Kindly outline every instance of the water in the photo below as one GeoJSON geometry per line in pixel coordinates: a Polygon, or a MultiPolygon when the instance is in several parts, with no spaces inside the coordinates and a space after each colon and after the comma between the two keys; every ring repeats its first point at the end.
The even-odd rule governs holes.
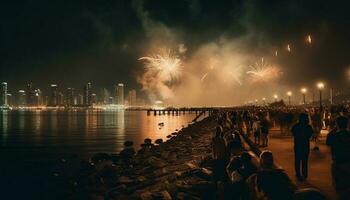
{"type": "Polygon", "coordinates": [[[123,147],[124,141],[129,140],[134,142],[134,147],[138,148],[145,138],[150,138],[154,140],[160,138],[166,141],[166,136],[170,134],[176,130],[188,125],[195,117],[195,113],[178,115],[149,115],[148,117],[145,111],[9,111],[0,113],[0,156],[9,160],[11,159],[24,161],[29,160],[35,161],[55,159],[69,155],[77,155],[85,158],[97,152],[118,153],[123,147]],[[164,126],[159,126],[158,123],[164,123],[164,126]]]}
{"type": "Polygon", "coordinates": [[[196,117],[195,113],[178,115],[149,115],[144,111],[2,111],[0,115],[0,186],[6,194],[1,194],[9,199],[63,199],[62,186],[57,186],[55,182],[51,182],[52,178],[53,168],[64,159],[71,163],[71,159],[77,160],[87,159],[92,155],[99,152],[114,153],[118,153],[123,147],[124,141],[130,140],[134,142],[134,147],[138,148],[145,138],[150,138],[153,140],[160,138],[166,141],[166,136],[178,129],[185,127],[196,117]],[[158,123],[164,123],[164,126],[159,126],[158,123]]]}

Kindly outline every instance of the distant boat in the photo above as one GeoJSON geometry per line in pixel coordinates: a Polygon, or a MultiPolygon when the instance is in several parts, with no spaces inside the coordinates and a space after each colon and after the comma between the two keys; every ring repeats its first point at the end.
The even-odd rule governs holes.
{"type": "Polygon", "coordinates": [[[158,123],[158,126],[164,126],[164,122],[160,122],[162,123],[158,123]]]}

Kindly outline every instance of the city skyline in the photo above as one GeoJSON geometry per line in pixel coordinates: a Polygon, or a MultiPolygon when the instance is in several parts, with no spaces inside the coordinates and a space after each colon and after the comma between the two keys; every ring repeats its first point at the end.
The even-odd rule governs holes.
{"type": "Polygon", "coordinates": [[[92,88],[94,87],[90,82],[84,85],[83,89],[79,90],[70,87],[68,88],[60,88],[58,84],[50,84],[50,91],[45,93],[42,92],[39,88],[33,87],[32,83],[27,84],[24,90],[9,92],[8,88],[9,86],[7,82],[1,82],[0,101],[0,107],[15,106],[25,106],[29,107],[46,106],[52,107],[61,106],[69,107],[76,106],[84,106],[88,107],[94,105],[108,105],[110,104],[135,106],[140,105],[140,102],[145,102],[139,98],[136,99],[136,89],[130,89],[127,96],[125,96],[124,88],[124,84],[120,83],[115,84],[115,93],[111,93],[105,88],[99,88],[99,89],[103,91],[102,93],[98,94],[98,88],[92,88]],[[131,100],[134,101],[129,103],[130,98],[129,95],[131,92],[133,96],[131,100]]]}

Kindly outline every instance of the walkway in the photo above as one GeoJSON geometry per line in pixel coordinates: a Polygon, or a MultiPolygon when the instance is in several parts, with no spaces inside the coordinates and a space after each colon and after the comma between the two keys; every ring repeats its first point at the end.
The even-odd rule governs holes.
{"type": "MultiPolygon", "coordinates": [[[[267,148],[263,148],[260,150],[266,149],[270,150],[274,153],[276,164],[284,168],[292,180],[301,188],[306,187],[310,185],[319,189],[326,195],[328,199],[336,199],[336,193],[332,185],[331,170],[331,156],[330,149],[326,146],[324,141],[319,144],[320,151],[311,151],[310,155],[309,164],[309,176],[306,182],[300,182],[296,180],[294,169],[294,161],[293,142],[293,138],[290,136],[281,136],[279,130],[271,130],[269,142],[269,146],[267,148]]],[[[312,142],[311,149],[313,146],[312,142]]]]}

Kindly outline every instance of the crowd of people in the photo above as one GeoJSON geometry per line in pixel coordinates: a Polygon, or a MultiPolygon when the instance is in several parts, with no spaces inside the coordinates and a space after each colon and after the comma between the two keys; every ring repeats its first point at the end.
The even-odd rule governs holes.
{"type": "Polygon", "coordinates": [[[314,141],[314,146],[313,150],[319,150],[317,141],[320,136],[322,129],[329,129],[326,144],[330,146],[332,154],[332,170],[333,184],[336,190],[339,199],[346,199],[350,194],[350,182],[348,181],[350,177],[350,137],[348,117],[350,114],[346,108],[340,107],[325,109],[309,108],[311,109],[299,108],[254,108],[241,108],[236,110],[226,111],[220,111],[217,115],[218,126],[215,133],[213,140],[214,178],[218,186],[218,190],[226,190],[225,195],[241,199],[301,199],[305,197],[305,193],[312,193],[315,199],[324,199],[324,196],[316,190],[296,191],[294,186],[284,171],[276,167],[273,162],[273,154],[269,151],[263,151],[260,156],[260,161],[258,165],[254,164],[252,156],[247,152],[242,153],[239,157],[233,155],[228,148],[230,143],[238,139],[240,133],[252,138],[256,147],[268,147],[269,130],[273,127],[279,127],[281,134],[290,135],[294,138],[294,156],[295,175],[299,181],[305,181],[308,177],[308,162],[310,151],[310,141],[314,141]]]}

